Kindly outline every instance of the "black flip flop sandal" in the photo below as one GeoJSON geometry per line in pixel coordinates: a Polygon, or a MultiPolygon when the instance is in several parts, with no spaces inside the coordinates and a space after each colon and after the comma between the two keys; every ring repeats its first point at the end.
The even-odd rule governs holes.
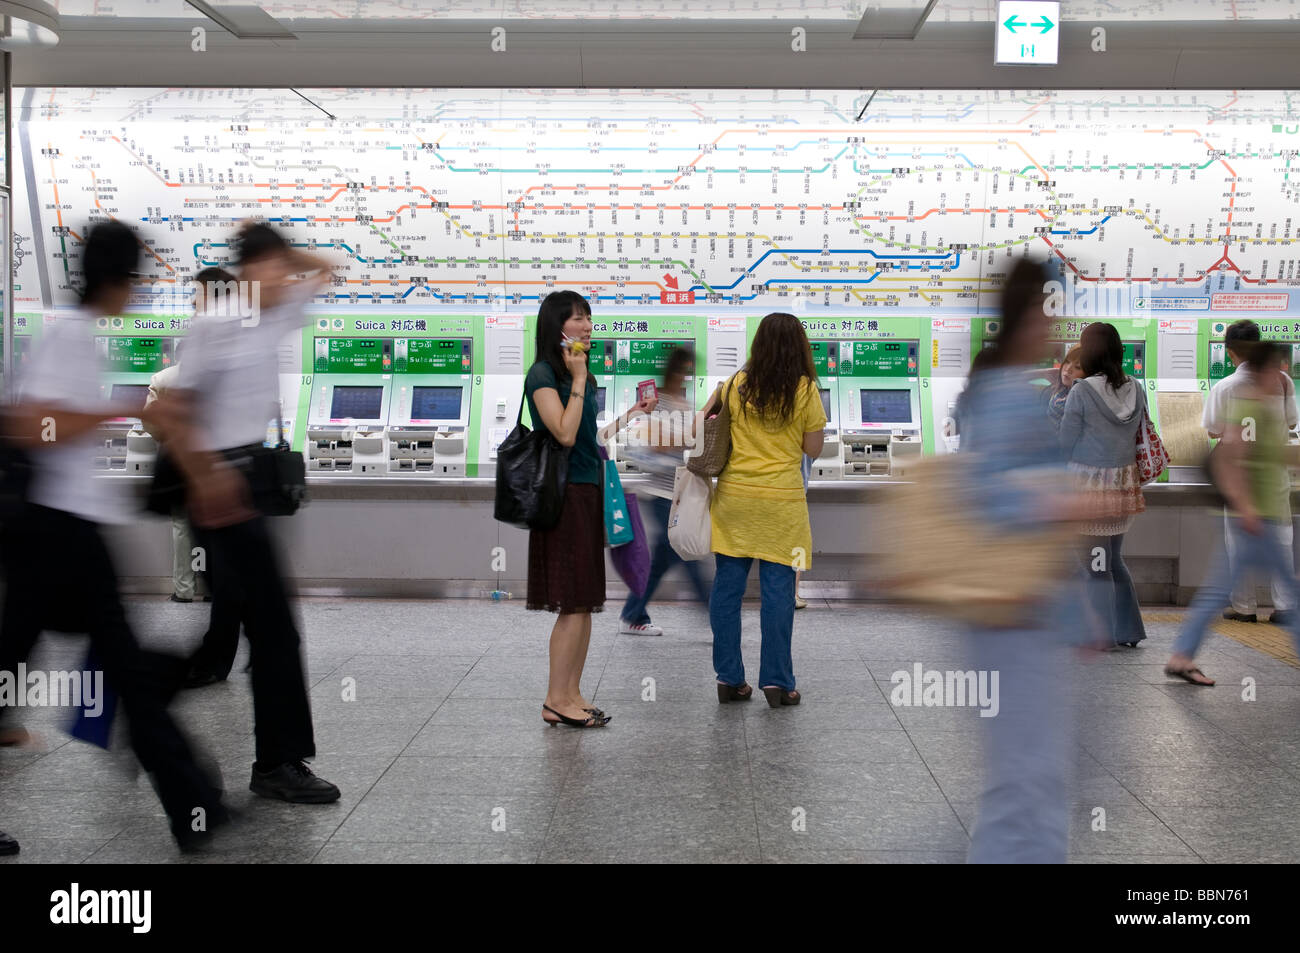
{"type": "Polygon", "coordinates": [[[1181,678],[1191,684],[1203,687],[1211,687],[1215,685],[1215,681],[1207,677],[1199,668],[1195,667],[1179,670],[1166,667],[1163,672],[1168,676],[1181,678]],[[1194,680],[1191,675],[1198,675],[1208,680],[1203,682],[1194,680]]]}

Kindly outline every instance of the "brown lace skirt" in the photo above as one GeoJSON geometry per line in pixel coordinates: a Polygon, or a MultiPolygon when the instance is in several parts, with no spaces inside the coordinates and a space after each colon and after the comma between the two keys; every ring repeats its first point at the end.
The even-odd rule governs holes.
{"type": "Polygon", "coordinates": [[[580,483],[566,486],[561,520],[552,530],[530,530],[526,609],[543,610],[564,614],[602,611],[605,598],[605,567],[602,487],[594,484],[580,483]]]}

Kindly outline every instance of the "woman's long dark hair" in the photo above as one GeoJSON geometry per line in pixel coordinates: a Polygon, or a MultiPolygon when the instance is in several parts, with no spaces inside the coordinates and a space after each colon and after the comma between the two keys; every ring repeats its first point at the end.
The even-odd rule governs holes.
{"type": "Polygon", "coordinates": [[[1046,287],[1053,279],[1043,264],[1027,258],[1021,258],[1015,263],[1002,288],[1000,327],[993,341],[976,356],[972,366],[972,375],[980,371],[1008,365],[1013,359],[1010,346],[1022,332],[1032,308],[1048,296],[1046,287]]]}
{"type": "Polygon", "coordinates": [[[783,423],[793,417],[800,380],[806,376],[815,387],[817,379],[810,346],[803,326],[796,316],[786,313],[772,313],[763,318],[758,328],[752,345],[748,362],[744,365],[745,379],[737,389],[743,413],[747,413],[750,406],[762,417],[774,418],[783,423]]]}
{"type": "Polygon", "coordinates": [[[1105,377],[1109,386],[1115,389],[1119,388],[1128,380],[1123,371],[1123,346],[1117,328],[1106,322],[1093,322],[1084,329],[1080,341],[1082,352],[1080,363],[1085,375],[1090,377],[1100,373],[1105,377]]]}
{"type": "Polygon", "coordinates": [[[586,299],[577,292],[566,290],[553,292],[545,297],[540,304],[535,339],[535,360],[544,361],[550,365],[556,374],[557,381],[568,379],[570,375],[566,367],[561,348],[564,325],[575,312],[590,317],[591,309],[586,299]]]}

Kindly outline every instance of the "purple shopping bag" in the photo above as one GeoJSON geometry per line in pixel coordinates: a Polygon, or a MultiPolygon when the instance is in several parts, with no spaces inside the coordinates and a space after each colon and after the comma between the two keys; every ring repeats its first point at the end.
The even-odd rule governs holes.
{"type": "Polygon", "coordinates": [[[650,566],[650,553],[636,495],[632,493],[625,493],[625,499],[633,533],[633,541],[610,549],[610,556],[614,566],[620,577],[633,593],[639,596],[644,595],[648,581],[650,566]]]}
{"type": "MultiPolygon", "coordinates": [[[[650,563],[649,549],[636,495],[624,492],[625,502],[634,537],[631,542],[610,548],[610,556],[616,572],[633,593],[639,596],[644,595],[648,582],[650,563]]],[[[603,445],[598,445],[598,452],[602,461],[608,461],[608,455],[603,445]]]]}

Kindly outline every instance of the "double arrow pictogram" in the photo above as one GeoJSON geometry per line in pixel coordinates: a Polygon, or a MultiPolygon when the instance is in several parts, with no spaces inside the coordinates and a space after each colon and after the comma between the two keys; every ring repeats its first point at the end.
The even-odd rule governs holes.
{"type": "Polygon", "coordinates": [[[1029,27],[1036,26],[1041,28],[1039,33],[1044,34],[1050,31],[1054,25],[1046,15],[1042,15],[1039,21],[1031,24],[1018,20],[1017,16],[1013,14],[1003,24],[1014,34],[1019,27],[1029,27]]]}

